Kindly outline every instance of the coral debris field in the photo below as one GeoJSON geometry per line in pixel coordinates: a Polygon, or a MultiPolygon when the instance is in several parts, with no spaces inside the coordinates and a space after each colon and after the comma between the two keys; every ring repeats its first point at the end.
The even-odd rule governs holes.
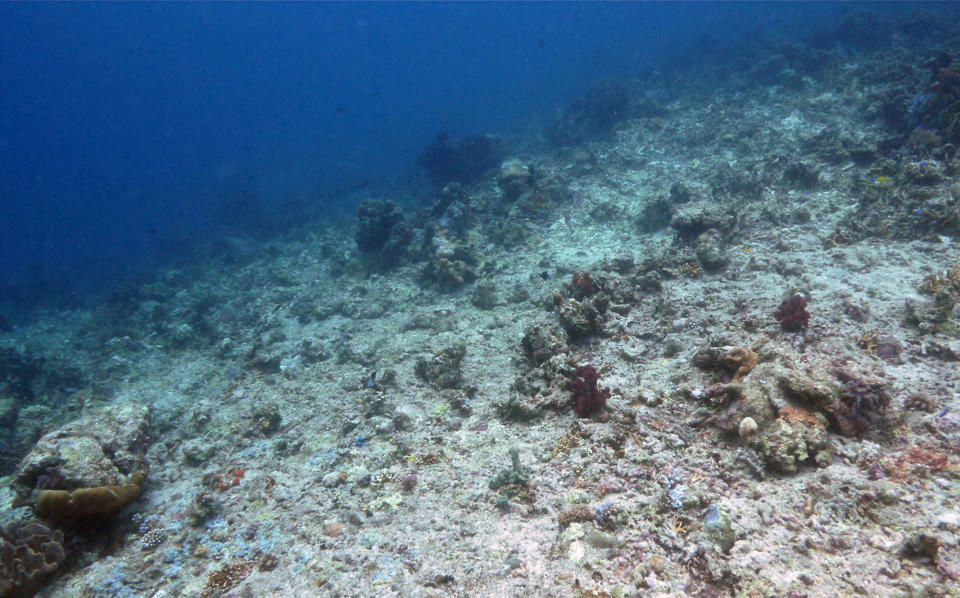
{"type": "Polygon", "coordinates": [[[960,585],[960,155],[960,28],[935,14],[919,11],[890,20],[852,11],[837,27],[801,41],[722,44],[631,79],[601,83],[537,130],[510,138],[437,139],[418,159],[433,187],[419,210],[401,209],[402,198],[376,197],[360,206],[352,230],[311,223],[274,240],[227,239],[188,263],[118,290],[100,305],[38,312],[28,323],[0,334],[0,499],[0,588],[5,596],[558,596],[957,596],[960,585]]]}

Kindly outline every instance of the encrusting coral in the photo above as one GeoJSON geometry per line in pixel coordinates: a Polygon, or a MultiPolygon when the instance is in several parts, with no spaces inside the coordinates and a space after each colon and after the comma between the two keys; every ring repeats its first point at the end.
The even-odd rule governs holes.
{"type": "Polygon", "coordinates": [[[42,490],[38,492],[36,500],[36,512],[42,517],[66,522],[82,520],[94,517],[112,515],[131,503],[139,497],[145,476],[139,472],[131,475],[127,484],[76,489],[71,491],[59,490],[42,490]]]}
{"type": "Polygon", "coordinates": [[[737,383],[742,382],[757,365],[757,356],[755,352],[749,349],[741,347],[734,347],[725,355],[725,359],[730,366],[736,370],[730,382],[737,383]]]}

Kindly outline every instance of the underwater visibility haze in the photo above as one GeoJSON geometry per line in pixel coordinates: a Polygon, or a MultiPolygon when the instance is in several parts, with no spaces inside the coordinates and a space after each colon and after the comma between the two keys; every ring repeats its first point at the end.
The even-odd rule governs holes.
{"type": "Polygon", "coordinates": [[[166,4],[3,4],[0,37],[3,189],[2,281],[9,294],[29,295],[29,285],[44,282],[42,294],[109,285],[124,276],[195,250],[194,240],[219,233],[223,225],[274,234],[269,225],[286,226],[285,209],[318,210],[321,215],[349,216],[368,186],[408,178],[418,152],[441,130],[460,135],[510,131],[550,112],[605,77],[633,73],[672,55],[701,36],[723,38],[790,18],[807,27],[817,13],[837,13],[838,7],[698,5],[364,3],[280,4],[166,4]],[[242,210],[263,210],[265,218],[243,222],[242,210]]]}
{"type": "Polygon", "coordinates": [[[502,3],[0,3],[0,597],[501,596],[955,597],[960,586],[960,155],[960,4],[902,2],[502,3]]]}

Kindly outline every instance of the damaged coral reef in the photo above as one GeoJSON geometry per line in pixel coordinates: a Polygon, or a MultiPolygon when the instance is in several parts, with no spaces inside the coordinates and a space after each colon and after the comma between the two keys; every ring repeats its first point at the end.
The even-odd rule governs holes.
{"type": "Polygon", "coordinates": [[[840,23],[805,39],[699,46],[661,68],[597,85],[524,136],[439,137],[420,153],[421,180],[414,210],[408,197],[370,197],[357,205],[351,228],[309,221],[243,255],[213,251],[163,269],[95,304],[39,311],[0,335],[0,596],[179,597],[325,596],[338,597],[795,597],[870,596],[922,598],[960,597],[960,25],[919,11],[887,17],[851,11],[840,23]]]}

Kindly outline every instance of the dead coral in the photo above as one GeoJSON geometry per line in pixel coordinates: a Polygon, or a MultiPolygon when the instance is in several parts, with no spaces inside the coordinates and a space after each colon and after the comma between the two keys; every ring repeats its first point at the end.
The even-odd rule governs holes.
{"type": "Polygon", "coordinates": [[[951,269],[947,271],[946,276],[950,282],[953,288],[954,292],[960,294],[960,262],[957,262],[951,269]]]}
{"type": "Polygon", "coordinates": [[[829,449],[827,428],[828,418],[822,411],[824,405],[839,402],[837,389],[821,382],[818,378],[797,370],[793,370],[775,362],[766,362],[756,366],[755,370],[740,383],[716,384],[700,392],[701,398],[720,412],[708,420],[712,425],[727,434],[737,433],[745,444],[754,450],[767,466],[782,473],[793,474],[803,465],[826,465],[833,459],[829,449]],[[739,434],[741,423],[750,419],[749,434],[739,434]]]}
{"type": "Polygon", "coordinates": [[[883,465],[891,480],[902,483],[908,483],[918,479],[926,478],[933,473],[957,469],[958,465],[951,462],[946,454],[934,448],[923,446],[911,446],[888,457],[883,460],[883,465]]]}
{"type": "Polygon", "coordinates": [[[574,272],[569,287],[572,295],[579,299],[592,295],[598,288],[596,283],[588,272],[574,272]]]}
{"type": "Polygon", "coordinates": [[[795,421],[807,423],[813,425],[823,426],[824,422],[813,413],[807,410],[792,406],[784,406],[778,411],[778,416],[789,421],[795,421]]]}
{"type": "Polygon", "coordinates": [[[927,275],[917,289],[922,293],[930,295],[935,295],[943,291],[960,294],[960,262],[958,262],[948,270],[927,275]]]}
{"type": "Polygon", "coordinates": [[[906,411],[920,411],[930,413],[936,411],[937,404],[933,399],[924,393],[920,392],[916,392],[907,397],[904,401],[903,406],[906,411]]]}
{"type": "Polygon", "coordinates": [[[148,406],[130,401],[112,403],[109,407],[88,410],[82,417],[43,435],[21,461],[16,475],[16,489],[19,500],[25,503],[33,502],[36,490],[65,490],[117,486],[128,484],[132,473],[146,475],[148,467],[144,455],[150,444],[150,410],[148,406]]]}
{"type": "Polygon", "coordinates": [[[564,351],[566,344],[562,329],[556,323],[538,323],[527,326],[521,341],[521,347],[524,358],[535,367],[544,363],[554,356],[564,351]]]}
{"type": "Polygon", "coordinates": [[[472,249],[449,231],[438,229],[430,241],[427,260],[421,272],[421,282],[426,283],[431,283],[446,291],[453,291],[468,283],[475,281],[479,277],[474,268],[480,261],[472,249]]]}
{"type": "Polygon", "coordinates": [[[579,340],[592,335],[598,335],[602,334],[603,317],[608,305],[604,297],[596,298],[592,297],[579,301],[575,299],[567,299],[557,296],[556,312],[561,324],[568,334],[571,340],[579,340]]]}
{"type": "Polygon", "coordinates": [[[579,504],[571,507],[560,512],[557,517],[559,526],[562,529],[575,522],[582,522],[593,521],[595,517],[595,510],[588,505],[584,504],[579,504]]]}
{"type": "Polygon", "coordinates": [[[772,425],[763,430],[759,437],[750,443],[764,458],[766,463],[778,471],[789,474],[796,473],[800,465],[812,463],[827,465],[831,458],[829,452],[825,450],[828,446],[826,429],[821,422],[811,423],[807,420],[778,418],[772,425]]]}
{"type": "Polygon", "coordinates": [[[699,368],[706,370],[724,370],[732,372],[731,383],[742,383],[749,373],[757,366],[758,360],[757,354],[750,349],[728,344],[720,344],[726,339],[717,339],[709,345],[701,348],[693,357],[692,363],[699,368]]]}
{"type": "Polygon", "coordinates": [[[415,365],[415,373],[418,378],[438,388],[444,389],[457,388],[463,383],[461,364],[466,354],[466,345],[462,341],[449,347],[438,351],[429,359],[419,357],[415,365]]]}
{"type": "Polygon", "coordinates": [[[831,417],[832,421],[844,436],[861,436],[879,423],[891,401],[891,397],[886,384],[877,380],[868,379],[844,370],[838,370],[834,373],[842,383],[837,398],[823,405],[823,410],[831,417]]]}

